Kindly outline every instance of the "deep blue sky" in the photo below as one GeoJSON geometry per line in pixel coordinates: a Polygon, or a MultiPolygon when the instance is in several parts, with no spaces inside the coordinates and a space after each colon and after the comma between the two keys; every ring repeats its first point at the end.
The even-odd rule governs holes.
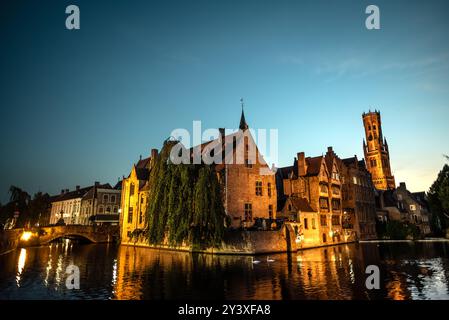
{"type": "Polygon", "coordinates": [[[393,171],[397,182],[405,180],[412,191],[427,190],[444,163],[442,153],[449,153],[449,32],[449,1],[250,1],[246,0],[230,1],[29,1],[7,0],[0,3],[0,151],[0,201],[6,202],[9,185],[15,184],[33,193],[40,190],[56,194],[61,189],[87,185],[97,181],[115,183],[120,176],[126,175],[140,154],[147,156],[153,147],[159,148],[174,128],[192,128],[192,120],[201,120],[204,127],[237,127],[240,115],[240,96],[246,100],[245,111],[249,125],[256,128],[279,128],[280,166],[290,165],[297,152],[304,151],[309,156],[321,155],[330,144],[340,157],[363,156],[362,146],[363,132],[361,114],[371,108],[381,109],[384,134],[389,141],[393,171]],[[81,11],[81,31],[65,30],[65,7],[70,4],[78,4],[81,11]],[[377,4],[381,11],[381,30],[369,31],[365,28],[365,9],[368,4],[377,4]]]}

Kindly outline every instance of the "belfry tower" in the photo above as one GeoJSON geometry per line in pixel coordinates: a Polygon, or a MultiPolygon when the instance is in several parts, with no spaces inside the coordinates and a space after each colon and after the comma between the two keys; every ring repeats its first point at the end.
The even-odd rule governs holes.
{"type": "Polygon", "coordinates": [[[363,147],[366,165],[368,170],[371,174],[373,183],[376,188],[380,190],[395,189],[395,179],[391,172],[389,150],[387,142],[382,133],[381,120],[380,111],[375,110],[374,112],[363,113],[362,117],[365,130],[366,143],[363,139],[363,147]]]}

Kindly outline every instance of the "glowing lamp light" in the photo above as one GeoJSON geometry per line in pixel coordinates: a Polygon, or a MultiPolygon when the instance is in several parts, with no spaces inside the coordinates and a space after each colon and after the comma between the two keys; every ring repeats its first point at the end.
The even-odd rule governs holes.
{"type": "Polygon", "coordinates": [[[329,236],[332,237],[333,237],[334,233],[332,230],[329,232],[329,236]]]}
{"type": "Polygon", "coordinates": [[[22,233],[21,240],[23,241],[27,241],[31,238],[32,234],[32,232],[26,231],[22,233]]]}

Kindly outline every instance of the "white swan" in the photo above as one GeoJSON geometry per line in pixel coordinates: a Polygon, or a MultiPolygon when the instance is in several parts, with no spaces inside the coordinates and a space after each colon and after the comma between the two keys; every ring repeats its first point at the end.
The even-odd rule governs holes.
{"type": "Polygon", "coordinates": [[[257,264],[261,262],[258,260],[254,260],[254,257],[250,257],[252,258],[252,262],[253,264],[257,264]]]}
{"type": "Polygon", "coordinates": [[[267,258],[267,262],[270,263],[276,261],[274,259],[270,259],[268,255],[267,258]]]}

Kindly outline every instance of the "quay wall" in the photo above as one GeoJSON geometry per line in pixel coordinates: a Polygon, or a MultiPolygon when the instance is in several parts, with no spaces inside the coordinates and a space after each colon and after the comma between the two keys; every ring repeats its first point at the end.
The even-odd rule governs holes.
{"type": "Polygon", "coordinates": [[[0,230],[0,255],[16,249],[18,247],[21,235],[23,230],[21,229],[15,229],[11,230],[0,230]]]}
{"type": "MultiPolygon", "coordinates": [[[[169,246],[167,241],[160,245],[151,245],[143,238],[121,239],[121,245],[133,246],[167,250],[180,251],[198,252],[216,254],[225,254],[248,255],[275,253],[295,252],[299,250],[321,246],[319,244],[315,245],[302,246],[296,243],[296,238],[293,228],[288,224],[283,226],[280,230],[272,231],[254,231],[242,230],[226,231],[221,248],[211,248],[202,250],[193,248],[186,245],[182,245],[177,247],[169,246]]],[[[342,244],[343,242],[334,244],[342,244]]]]}

